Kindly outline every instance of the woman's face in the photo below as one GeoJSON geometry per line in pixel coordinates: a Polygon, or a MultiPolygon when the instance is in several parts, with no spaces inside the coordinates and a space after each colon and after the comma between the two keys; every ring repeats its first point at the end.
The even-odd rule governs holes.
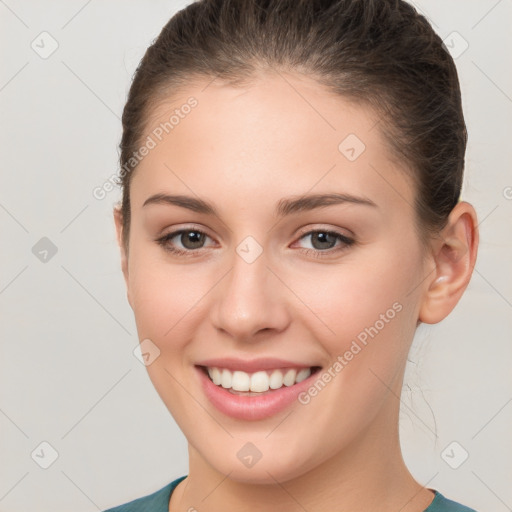
{"type": "Polygon", "coordinates": [[[131,185],[131,220],[128,263],[124,270],[131,304],[147,361],[147,369],[155,388],[189,441],[192,466],[228,474],[233,480],[262,483],[288,480],[344,454],[364,455],[396,448],[399,399],[406,358],[416,328],[424,285],[420,284],[427,271],[414,222],[414,190],[385,147],[378,119],[371,111],[334,96],[312,80],[284,74],[266,76],[247,89],[233,88],[209,81],[192,86],[176,99],[160,104],[152,113],[144,140],[149,150],[140,162],[131,185]],[[230,384],[243,389],[250,385],[277,388],[251,396],[227,391],[230,384]],[[220,367],[218,385],[213,383],[200,366],[220,367]],[[344,201],[313,199],[296,204],[298,198],[335,194],[344,201]],[[309,367],[321,369],[295,385],[293,369],[305,369],[299,379],[307,376],[309,367]],[[164,195],[190,198],[178,205],[164,195]],[[197,201],[208,203],[213,211],[198,207],[197,201]],[[287,378],[281,389],[278,370],[287,378]],[[161,128],[177,108],[173,122],[161,128]]]}

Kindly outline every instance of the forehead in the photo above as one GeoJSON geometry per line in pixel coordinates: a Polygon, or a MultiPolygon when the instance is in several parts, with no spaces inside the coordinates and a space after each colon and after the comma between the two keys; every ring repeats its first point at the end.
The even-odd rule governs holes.
{"type": "Polygon", "coordinates": [[[144,139],[151,137],[155,145],[139,164],[131,185],[143,190],[135,202],[142,201],[144,194],[159,192],[158,187],[169,187],[174,190],[206,196],[235,191],[242,204],[246,195],[270,198],[275,190],[276,197],[339,188],[356,194],[386,196],[388,200],[412,200],[413,192],[411,183],[391,155],[381,132],[383,125],[378,116],[370,107],[353,102],[334,94],[313,80],[302,76],[283,73],[266,74],[245,87],[233,87],[212,79],[196,82],[158,103],[149,114],[144,139]]]}

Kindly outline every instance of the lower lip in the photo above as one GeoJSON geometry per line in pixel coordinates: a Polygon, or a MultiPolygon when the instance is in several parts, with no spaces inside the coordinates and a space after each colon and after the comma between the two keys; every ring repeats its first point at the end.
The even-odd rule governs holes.
{"type": "Polygon", "coordinates": [[[318,371],[314,372],[306,379],[292,386],[284,386],[276,390],[268,391],[259,395],[248,396],[233,394],[226,389],[219,385],[215,385],[205,373],[202,368],[196,366],[203,389],[207,397],[210,401],[220,412],[234,418],[244,420],[259,420],[270,417],[284,410],[294,402],[299,394],[307,389],[311,384],[312,380],[316,378],[318,371]]]}

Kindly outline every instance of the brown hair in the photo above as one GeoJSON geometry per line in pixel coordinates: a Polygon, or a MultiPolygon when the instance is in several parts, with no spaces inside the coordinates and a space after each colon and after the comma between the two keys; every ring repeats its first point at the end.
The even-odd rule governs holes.
{"type": "Polygon", "coordinates": [[[415,209],[420,239],[425,242],[445,225],[449,214],[459,199],[462,183],[467,135],[462,109],[460,87],[454,61],[426,19],[403,0],[198,0],[175,14],[163,28],[154,42],[147,50],[135,72],[122,117],[123,131],[120,147],[121,174],[118,182],[122,187],[123,242],[127,250],[130,224],[130,184],[137,162],[132,158],[141,143],[153,107],[197,79],[218,78],[228,84],[242,87],[257,79],[265,69],[276,69],[307,75],[342,97],[369,105],[381,116],[379,128],[389,145],[392,155],[405,166],[416,187],[415,209]]]}

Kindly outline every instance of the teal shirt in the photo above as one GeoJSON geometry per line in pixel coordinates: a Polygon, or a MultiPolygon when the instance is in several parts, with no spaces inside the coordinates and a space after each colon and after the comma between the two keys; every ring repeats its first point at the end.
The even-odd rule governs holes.
{"type": "MultiPolygon", "coordinates": [[[[174,489],[187,475],[178,478],[154,493],[119,506],[109,509],[103,512],[169,512],[169,503],[170,497],[174,489]]],[[[475,510],[453,501],[446,498],[436,490],[434,490],[435,494],[433,501],[424,512],[476,512],[475,510]]]]}

